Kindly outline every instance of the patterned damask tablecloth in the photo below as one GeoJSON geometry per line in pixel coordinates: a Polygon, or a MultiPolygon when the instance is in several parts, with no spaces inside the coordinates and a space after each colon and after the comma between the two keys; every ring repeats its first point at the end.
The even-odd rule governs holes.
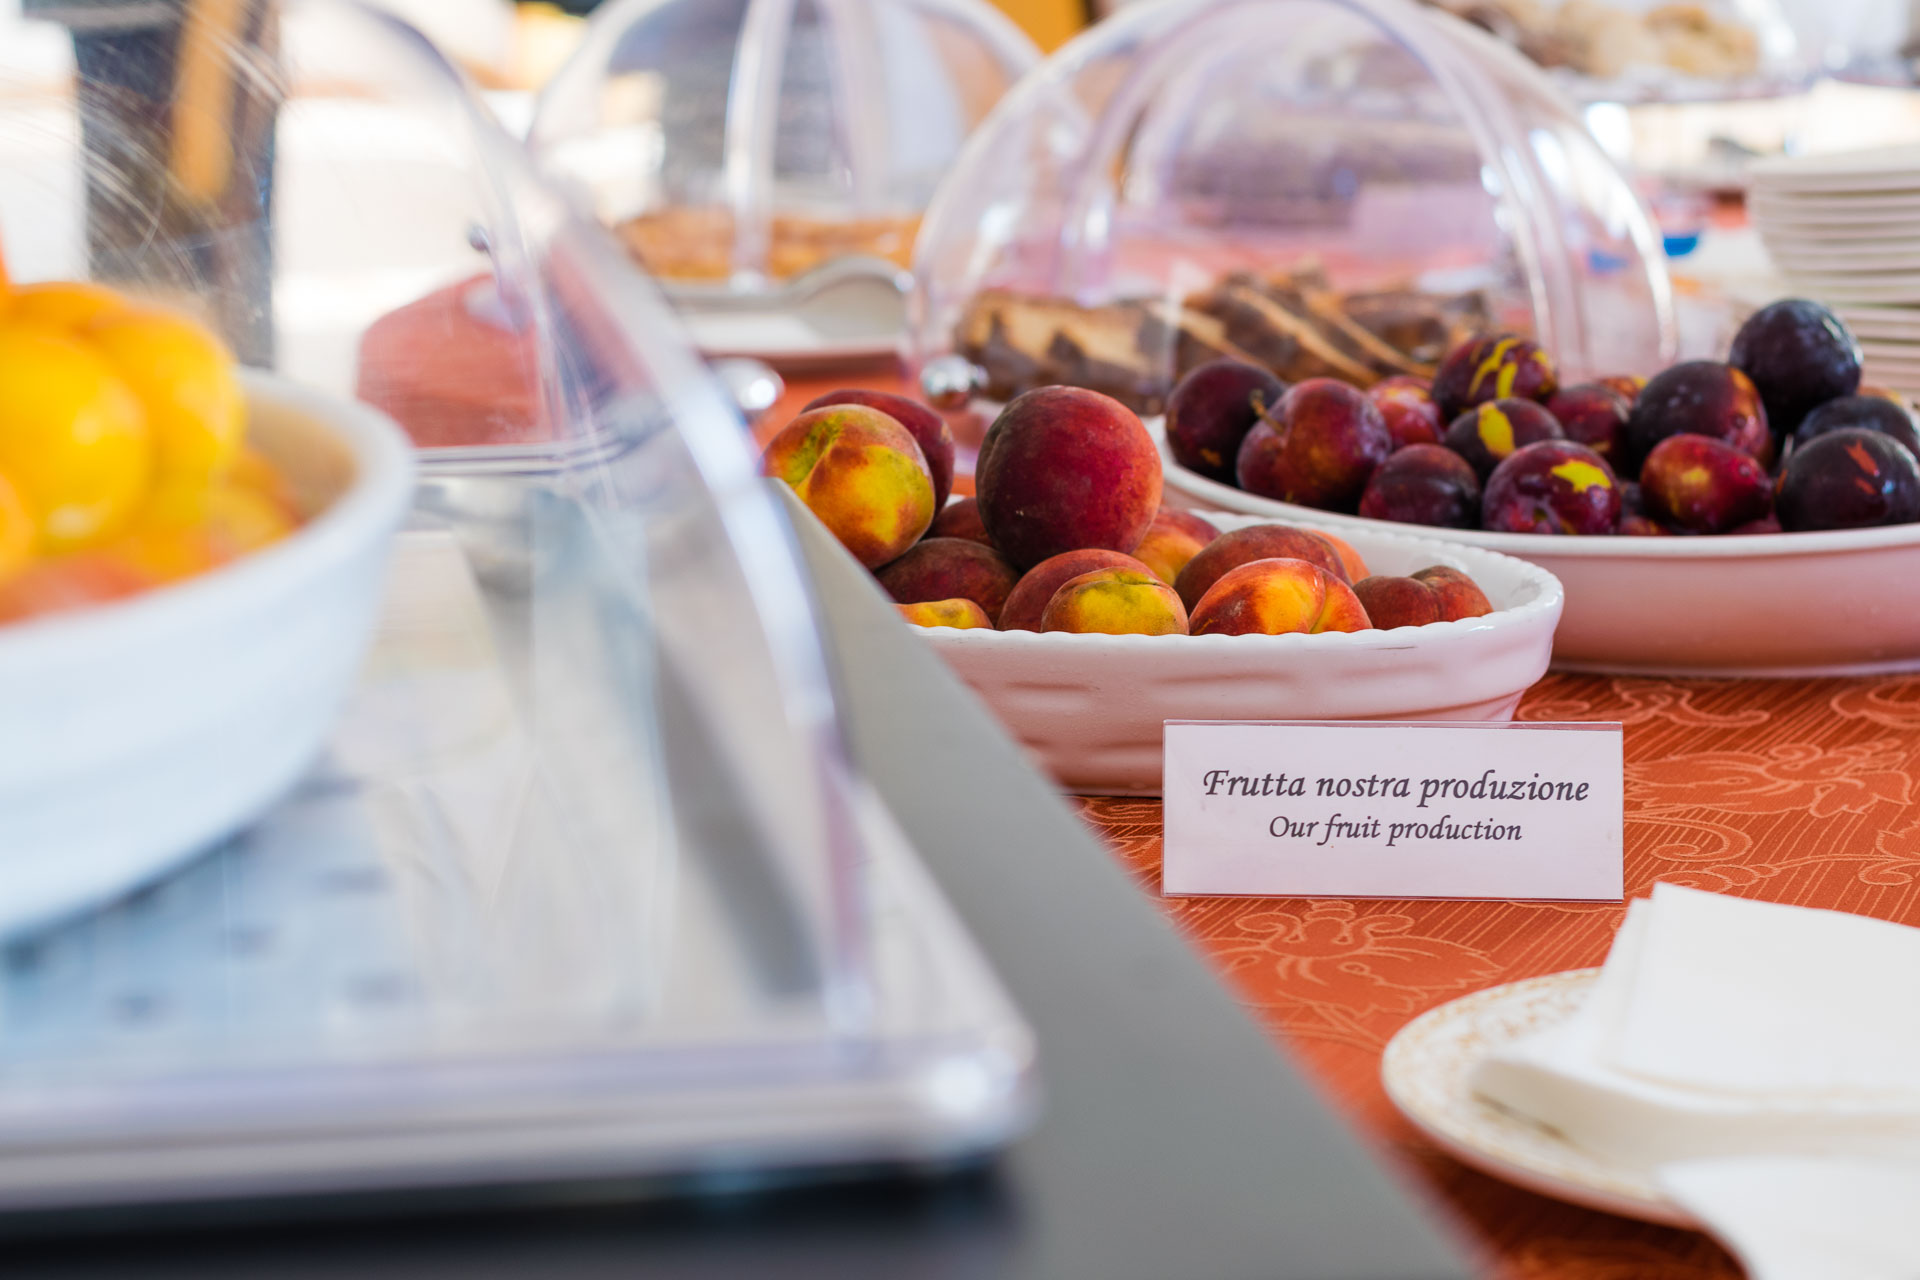
{"type": "MultiPolygon", "coordinates": [[[[1465,993],[1520,978],[1600,963],[1624,910],[1613,904],[1195,898],[1164,900],[1167,912],[1338,1103],[1483,1251],[1489,1274],[1528,1280],[1734,1280],[1742,1270],[1708,1238],[1567,1206],[1480,1175],[1446,1157],[1398,1117],[1378,1084],[1379,1055],[1388,1039],[1416,1015],[1465,993]]],[[[1627,894],[1642,896],[1656,879],[1770,900],[1848,910],[1915,925],[1920,917],[1920,678],[1800,681],[1681,681],[1551,675],[1529,692],[1519,715],[1525,720],[1618,720],[1625,724],[1627,894]]],[[[1159,801],[1079,798],[1082,813],[1151,894],[1158,894],[1162,820],[1159,801]]]]}

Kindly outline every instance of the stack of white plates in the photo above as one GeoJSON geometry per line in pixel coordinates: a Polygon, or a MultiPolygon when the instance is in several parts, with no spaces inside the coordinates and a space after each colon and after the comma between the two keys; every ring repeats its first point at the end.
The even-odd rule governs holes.
{"type": "Polygon", "coordinates": [[[1866,381],[1920,396],[1920,145],[1773,159],[1753,165],[1750,208],[1762,241],[1796,294],[1824,302],[1835,310],[1859,339],[1866,357],[1866,381]]]}

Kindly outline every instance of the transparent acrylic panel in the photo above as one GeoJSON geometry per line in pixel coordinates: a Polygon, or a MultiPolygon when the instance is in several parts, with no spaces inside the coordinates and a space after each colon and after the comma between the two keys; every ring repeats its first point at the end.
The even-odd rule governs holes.
{"type": "MultiPolygon", "coordinates": [[[[44,23],[0,17],[0,48],[42,51],[0,83],[0,228],[17,279],[98,278],[206,315],[255,369],[261,395],[286,382],[368,399],[422,444],[416,507],[395,548],[383,620],[364,671],[321,760],[292,796],[239,836],[124,900],[11,944],[0,972],[0,1209],[66,1185],[26,1162],[41,1139],[309,1132],[340,1124],[386,1144],[352,1167],[420,1168],[421,1150],[473,1118],[534,1125],[576,1171],[683,1160],[700,1135],[866,1151],[955,1138],[943,1117],[965,1114],[966,1144],[1012,1123],[1031,1051],[1023,1029],[847,760],[808,582],[785,512],[758,472],[745,428],[614,238],[544,185],[455,72],[409,27],[347,2],[253,3],[220,29],[186,23],[102,45],[44,23]],[[959,1056],[987,1080],[958,1111],[925,1084],[959,1056]],[[593,1114],[618,1104],[622,1148],[583,1155],[593,1114]]],[[[253,1169],[241,1140],[218,1167],[253,1169]]],[[[112,1163],[72,1177],[112,1183],[112,1163]]]]}
{"type": "Polygon", "coordinates": [[[1253,356],[1292,378],[1333,374],[1364,385],[1393,373],[1424,373],[1466,331],[1499,326],[1534,332],[1574,374],[1655,367],[1674,345],[1668,284],[1658,242],[1634,193],[1536,67],[1467,24],[1393,0],[1170,0],[1127,10],[1063,48],[1009,95],[975,134],[930,207],[916,252],[913,326],[920,359],[958,349],[986,369],[996,397],[1049,381],[1087,384],[1152,412],[1181,370],[1219,354],[1253,356]]]}
{"type": "Polygon", "coordinates": [[[648,269],[671,286],[749,295],[846,257],[906,263],[921,210],[973,126],[1038,56],[1030,42],[984,0],[619,0],[595,11],[583,47],[543,92],[529,140],[540,169],[588,203],[648,269]]]}

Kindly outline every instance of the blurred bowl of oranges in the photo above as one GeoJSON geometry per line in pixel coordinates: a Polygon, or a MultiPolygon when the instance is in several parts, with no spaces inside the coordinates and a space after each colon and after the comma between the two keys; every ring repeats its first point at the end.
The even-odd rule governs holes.
{"type": "Polygon", "coordinates": [[[0,271],[0,933],[17,932],[122,893],[241,828],[285,793],[314,759],[353,680],[378,616],[388,546],[412,499],[412,454],[399,430],[376,411],[237,366],[218,337],[189,316],[87,282],[9,285],[0,271]]]}

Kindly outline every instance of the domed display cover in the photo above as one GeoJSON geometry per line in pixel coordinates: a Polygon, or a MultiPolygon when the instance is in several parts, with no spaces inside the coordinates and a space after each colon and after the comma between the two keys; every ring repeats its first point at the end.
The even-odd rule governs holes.
{"type": "MultiPolygon", "coordinates": [[[[808,576],[777,492],[759,477],[749,435],[651,286],[608,233],[544,185],[458,74],[405,24],[347,2],[153,6],[113,36],[0,17],[0,229],[14,281],[91,279],[205,318],[252,368],[247,385],[316,404],[371,400],[426,446],[409,523],[394,543],[382,623],[320,763],[260,820],[218,847],[171,849],[170,875],[125,878],[126,900],[91,900],[12,937],[0,983],[0,1209],[555,1178],[681,1174],[694,1169],[944,1157],[989,1146],[1023,1123],[1031,1039],[847,755],[808,576]]],[[[0,814],[33,782],[0,772],[0,814]]],[[[23,869],[0,846],[0,905],[23,869]]]]}
{"type": "Polygon", "coordinates": [[[914,347],[920,361],[956,350],[982,368],[994,399],[1054,381],[1088,386],[1154,412],[1182,371],[1224,354],[1268,365],[1287,380],[1334,375],[1365,386],[1391,374],[1429,375],[1447,348],[1468,333],[1495,328],[1531,333],[1575,376],[1655,369],[1674,354],[1675,334],[1665,261],[1643,205],[1544,74],[1510,47],[1461,21],[1395,0],[1169,0],[1128,9],[1062,48],[1006,98],[971,140],[928,211],[915,256],[914,347]]]}
{"type": "Polygon", "coordinates": [[[541,170],[586,198],[650,272],[674,289],[753,294],[846,257],[873,259],[876,269],[906,266],[922,210],[968,134],[1014,81],[1039,60],[1032,43],[984,0],[619,0],[594,13],[584,45],[542,94],[528,144],[541,170]]]}

